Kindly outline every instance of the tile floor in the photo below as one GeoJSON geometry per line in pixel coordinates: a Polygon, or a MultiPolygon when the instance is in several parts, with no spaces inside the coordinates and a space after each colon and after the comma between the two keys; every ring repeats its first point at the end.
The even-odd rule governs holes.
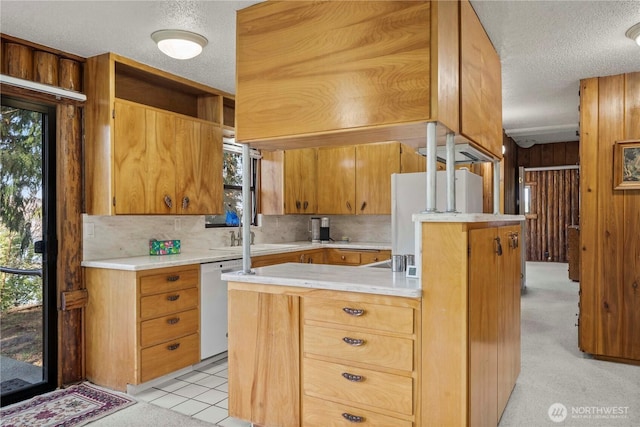
{"type": "Polygon", "coordinates": [[[224,427],[250,427],[252,424],[228,416],[228,383],[227,358],[200,367],[193,371],[176,377],[139,393],[134,396],[138,399],[162,407],[170,409],[192,417],[224,427]]]}

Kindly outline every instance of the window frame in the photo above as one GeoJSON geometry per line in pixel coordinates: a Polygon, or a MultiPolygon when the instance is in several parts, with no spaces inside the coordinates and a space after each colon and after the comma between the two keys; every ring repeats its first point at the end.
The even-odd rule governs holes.
{"type": "MultiPolygon", "coordinates": [[[[258,161],[260,158],[260,151],[253,149],[250,150],[251,167],[250,174],[251,210],[251,225],[257,225],[257,209],[258,167],[259,169],[258,161]]],[[[232,142],[225,142],[223,144],[223,153],[227,152],[235,154],[242,154],[242,145],[232,142]]],[[[237,226],[228,225],[224,223],[207,223],[207,216],[217,216],[215,215],[205,215],[205,228],[232,228],[237,226]]],[[[227,184],[223,184],[223,194],[225,190],[242,191],[242,185],[227,184]]],[[[223,154],[223,163],[225,158],[223,154]]],[[[243,205],[243,214],[245,210],[243,205]]],[[[223,213],[219,215],[225,215],[223,213]]]]}

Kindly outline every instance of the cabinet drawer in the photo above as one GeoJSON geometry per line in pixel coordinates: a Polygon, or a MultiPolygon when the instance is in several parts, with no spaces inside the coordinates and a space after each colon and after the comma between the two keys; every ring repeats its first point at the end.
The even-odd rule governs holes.
{"type": "Polygon", "coordinates": [[[304,352],[340,359],[365,363],[390,368],[408,371],[413,371],[413,340],[408,338],[389,337],[381,335],[304,325],[304,352]]]}
{"type": "Polygon", "coordinates": [[[413,415],[413,378],[374,371],[367,369],[353,367],[346,365],[326,362],[305,358],[303,362],[303,389],[305,394],[342,400],[366,405],[408,415],[413,415]],[[349,380],[344,376],[360,377],[357,381],[349,380]]]}
{"type": "Polygon", "coordinates": [[[352,407],[344,404],[335,403],[307,396],[303,396],[303,425],[306,427],[351,427],[355,424],[364,427],[413,427],[413,422],[395,418],[370,411],[352,407]],[[358,417],[350,421],[348,417],[358,417]]]}
{"type": "Polygon", "coordinates": [[[197,307],[199,296],[198,288],[188,288],[159,294],[142,297],[140,300],[140,313],[141,319],[145,319],[158,316],[161,316],[197,307]]]}
{"type": "Polygon", "coordinates": [[[199,268],[195,268],[191,269],[174,271],[146,276],[140,276],[140,291],[142,295],[156,293],[165,292],[178,289],[182,289],[190,287],[197,287],[199,280],[199,268]]]}
{"type": "Polygon", "coordinates": [[[408,307],[400,307],[366,303],[349,301],[336,299],[304,298],[304,320],[309,319],[340,324],[400,333],[412,334],[414,330],[414,317],[413,309],[408,307]]]}
{"type": "Polygon", "coordinates": [[[153,345],[179,337],[198,332],[198,326],[199,314],[197,309],[191,310],[141,322],[140,341],[142,347],[153,345]]]}
{"type": "Polygon", "coordinates": [[[326,254],[326,259],[328,264],[356,265],[360,265],[361,261],[361,256],[360,252],[348,251],[341,250],[335,249],[329,249],[326,254]]]}
{"type": "Polygon", "coordinates": [[[199,345],[200,341],[199,334],[193,334],[188,336],[150,347],[141,350],[140,381],[145,382],[155,378],[196,363],[200,361],[200,357],[199,345]]]}
{"type": "Polygon", "coordinates": [[[361,253],[360,261],[362,265],[370,264],[381,261],[388,260],[391,258],[391,252],[386,250],[382,250],[380,251],[370,251],[361,253]]]}

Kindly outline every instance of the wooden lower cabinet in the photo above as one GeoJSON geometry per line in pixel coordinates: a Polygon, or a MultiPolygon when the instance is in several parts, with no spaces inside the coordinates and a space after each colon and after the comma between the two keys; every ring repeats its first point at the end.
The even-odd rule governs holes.
{"type": "Polygon", "coordinates": [[[153,379],[199,362],[200,356],[199,265],[192,265],[142,271],[128,271],[93,268],[85,268],[85,278],[88,295],[88,302],[86,310],[86,378],[99,385],[122,391],[126,390],[127,384],[136,385],[153,379]]]}
{"type": "Polygon", "coordinates": [[[416,421],[420,393],[417,387],[418,357],[419,299],[323,290],[229,282],[229,289],[229,324],[229,415],[266,427],[287,426],[341,426],[356,423],[368,426],[413,426],[416,421]]]}
{"type": "Polygon", "coordinates": [[[503,413],[520,371],[520,248],[518,242],[520,226],[507,226],[498,228],[483,228],[469,231],[469,245],[471,249],[469,257],[469,328],[470,416],[472,425],[495,425],[503,413]]]}
{"type": "Polygon", "coordinates": [[[327,264],[344,265],[364,265],[386,260],[391,258],[391,250],[360,250],[336,248],[327,248],[325,255],[327,264]]]}
{"type": "Polygon", "coordinates": [[[303,408],[303,416],[302,425],[306,427],[350,427],[354,425],[370,427],[410,427],[415,426],[413,422],[400,419],[364,409],[347,405],[342,403],[336,403],[304,395],[302,398],[303,408]]]}
{"type": "Polygon", "coordinates": [[[423,223],[423,242],[429,241],[429,245],[423,245],[423,293],[422,363],[421,382],[430,384],[429,399],[422,399],[422,413],[430,415],[430,420],[422,425],[447,425],[496,426],[505,408],[520,371],[520,248],[518,242],[522,227],[516,222],[498,223],[423,223]]]}
{"type": "Polygon", "coordinates": [[[271,265],[290,262],[307,263],[323,264],[325,259],[324,254],[324,249],[319,248],[319,249],[280,253],[267,255],[255,256],[251,258],[252,267],[256,268],[271,265]]]}
{"type": "Polygon", "coordinates": [[[324,248],[314,249],[265,255],[261,255],[252,257],[252,267],[256,268],[271,265],[290,262],[322,264],[345,265],[364,265],[386,260],[391,258],[391,250],[350,249],[324,248]]]}
{"type": "Polygon", "coordinates": [[[497,354],[498,376],[498,419],[504,411],[521,369],[521,261],[520,233],[521,229],[518,225],[498,228],[498,235],[503,243],[503,254],[499,259],[498,270],[499,274],[498,325],[498,345],[497,354]]]}
{"type": "Polygon", "coordinates": [[[299,427],[300,409],[299,314],[299,297],[282,293],[278,287],[269,287],[260,292],[234,287],[234,283],[229,282],[228,293],[229,321],[228,326],[229,396],[229,415],[264,427],[299,427]]]}
{"type": "Polygon", "coordinates": [[[396,427],[457,426],[485,427],[497,425],[520,373],[520,223],[513,221],[474,223],[423,223],[423,254],[422,298],[415,298],[249,283],[229,282],[229,415],[266,427],[350,426],[354,425],[396,427]]]}
{"type": "Polygon", "coordinates": [[[413,414],[413,381],[411,376],[402,376],[346,364],[331,363],[306,357],[303,360],[303,394],[320,397],[330,401],[339,401],[354,405],[360,405],[370,409],[410,416],[413,414]]]}

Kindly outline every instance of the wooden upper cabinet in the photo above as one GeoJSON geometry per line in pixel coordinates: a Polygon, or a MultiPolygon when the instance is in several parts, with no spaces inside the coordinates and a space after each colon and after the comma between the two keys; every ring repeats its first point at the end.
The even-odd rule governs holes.
{"type": "Polygon", "coordinates": [[[87,101],[85,112],[85,196],[87,213],[94,215],[133,214],[216,214],[222,211],[222,133],[233,133],[234,96],[110,53],[87,59],[84,72],[87,101]]]}
{"type": "Polygon", "coordinates": [[[318,214],[391,214],[391,173],[420,172],[425,170],[425,160],[411,148],[397,142],[364,144],[354,146],[322,147],[318,149],[317,174],[318,214]]]}
{"type": "Polygon", "coordinates": [[[319,214],[356,214],[356,170],[355,166],[356,160],[356,146],[344,146],[342,147],[322,147],[318,149],[317,162],[317,180],[318,184],[317,188],[318,210],[319,214]]]}
{"type": "Polygon", "coordinates": [[[316,189],[316,149],[297,149],[295,150],[263,151],[260,170],[260,204],[262,213],[268,215],[297,214],[308,214],[315,213],[317,208],[316,189]]]}
{"type": "Polygon", "coordinates": [[[317,146],[399,141],[415,147],[423,147],[426,142],[426,122],[436,122],[443,128],[438,134],[439,143],[444,144],[445,130],[456,133],[460,142],[469,140],[501,159],[501,149],[496,149],[495,134],[501,134],[501,87],[499,59],[468,1],[457,2],[443,1],[302,2],[268,1],[239,11],[237,17],[237,90],[236,105],[237,139],[257,147],[286,149],[317,146]],[[466,56],[465,63],[461,69],[461,60],[466,56]]]}
{"type": "Polygon", "coordinates": [[[316,149],[299,149],[297,150],[288,150],[284,152],[284,175],[285,199],[284,203],[285,209],[285,213],[298,213],[302,214],[315,213],[317,205],[316,198],[316,149]]]}
{"type": "Polygon", "coordinates": [[[175,213],[170,202],[175,198],[175,182],[173,154],[175,121],[171,115],[155,111],[133,103],[116,101],[114,119],[114,161],[115,165],[114,176],[115,197],[118,203],[115,207],[116,214],[152,214],[175,213]]]}
{"type": "Polygon", "coordinates": [[[358,214],[391,214],[391,174],[401,172],[400,143],[391,143],[389,144],[370,144],[358,146],[356,150],[356,209],[358,214]]]}
{"type": "MultiPolygon", "coordinates": [[[[437,40],[440,31],[457,31],[457,4],[409,1],[377,2],[283,2],[275,1],[258,4],[239,11],[237,17],[237,69],[236,122],[239,142],[249,142],[254,146],[279,146],[290,148],[312,145],[345,144],[344,131],[352,132],[349,136],[351,143],[375,142],[398,140],[401,134],[411,139],[416,131],[426,134],[422,122],[435,119],[438,110],[445,112],[444,101],[458,103],[457,85],[445,93],[445,81],[440,82],[432,71],[433,66],[439,68],[449,61],[457,71],[457,40],[441,40],[441,44],[452,43],[451,55],[438,59],[437,52],[432,52],[432,41],[437,40]],[[342,131],[342,135],[332,136],[335,131],[342,131]],[[444,9],[450,9],[453,13],[445,14],[444,9]]],[[[457,118],[439,117],[457,130],[457,118]]]]}
{"type": "Polygon", "coordinates": [[[460,56],[461,64],[460,81],[461,103],[461,134],[475,142],[497,157],[502,157],[502,106],[501,83],[501,65],[499,57],[470,3],[463,0],[460,4],[461,25],[460,30],[460,56]]]}
{"type": "Polygon", "coordinates": [[[396,142],[351,146],[331,147],[270,151],[262,151],[260,202],[262,214],[390,214],[390,181],[392,173],[420,172],[425,171],[425,158],[410,147],[396,142]]]}
{"type": "Polygon", "coordinates": [[[176,118],[176,179],[177,183],[176,190],[177,213],[184,214],[222,214],[223,186],[221,168],[223,163],[222,152],[222,130],[219,126],[199,120],[184,118],[176,118]]]}

